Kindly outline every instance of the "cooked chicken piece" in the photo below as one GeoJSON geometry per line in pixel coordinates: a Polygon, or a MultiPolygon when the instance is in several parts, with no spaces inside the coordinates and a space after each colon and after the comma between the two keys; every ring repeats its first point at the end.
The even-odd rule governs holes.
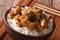
{"type": "Polygon", "coordinates": [[[25,16],[21,15],[19,18],[19,20],[25,19],[25,16]]]}
{"type": "Polygon", "coordinates": [[[36,28],[36,23],[34,22],[30,22],[28,25],[28,29],[33,30],[36,28]]]}
{"type": "Polygon", "coordinates": [[[29,23],[26,19],[22,19],[21,22],[22,26],[27,27],[29,23]]]}
{"type": "Polygon", "coordinates": [[[23,26],[29,28],[30,30],[34,30],[36,26],[36,23],[32,22],[27,21],[29,20],[23,19],[22,18],[21,22],[23,26]]]}
{"type": "Polygon", "coordinates": [[[28,20],[29,18],[30,17],[26,16],[23,15],[19,17],[19,20],[25,19],[28,20]]]}
{"type": "Polygon", "coordinates": [[[44,28],[48,27],[48,21],[46,20],[42,20],[41,23],[41,27],[44,28]]]}
{"type": "Polygon", "coordinates": [[[19,22],[19,19],[20,15],[18,14],[13,18],[19,22]]]}
{"type": "Polygon", "coordinates": [[[26,13],[26,10],[21,10],[22,15],[26,15],[27,11],[26,13]]]}
{"type": "Polygon", "coordinates": [[[14,14],[19,14],[21,11],[21,7],[19,6],[16,6],[10,10],[14,12],[14,14]]]}
{"type": "Polygon", "coordinates": [[[21,22],[19,22],[16,24],[20,27],[22,27],[22,26],[21,22]]]}
{"type": "Polygon", "coordinates": [[[30,17],[32,15],[28,15],[31,13],[30,12],[26,10],[23,10],[21,11],[22,15],[30,17]]]}
{"type": "Polygon", "coordinates": [[[47,16],[47,20],[49,20],[51,16],[49,16],[51,15],[47,16]]]}
{"type": "Polygon", "coordinates": [[[12,12],[11,10],[9,14],[11,18],[14,18],[14,15],[13,10],[12,12]]]}

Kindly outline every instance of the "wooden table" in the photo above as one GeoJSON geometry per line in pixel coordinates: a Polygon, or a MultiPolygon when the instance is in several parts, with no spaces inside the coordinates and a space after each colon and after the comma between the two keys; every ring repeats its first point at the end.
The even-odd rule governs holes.
{"type": "MultiPolygon", "coordinates": [[[[50,14],[54,20],[56,25],[56,27],[54,31],[50,37],[46,39],[49,40],[60,40],[60,17],[52,14],[50,14]]],[[[2,26],[0,28],[0,40],[13,40],[9,35],[6,30],[6,28],[4,22],[3,22],[2,26]]],[[[33,0],[30,4],[30,6],[34,4],[36,2],[34,1],[33,0]]]]}

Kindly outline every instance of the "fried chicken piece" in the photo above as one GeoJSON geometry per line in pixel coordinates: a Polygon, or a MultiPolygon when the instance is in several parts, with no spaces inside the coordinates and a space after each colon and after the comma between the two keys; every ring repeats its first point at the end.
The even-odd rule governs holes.
{"type": "Polygon", "coordinates": [[[28,25],[28,29],[33,30],[36,28],[36,23],[34,22],[30,22],[28,25]]]}
{"type": "Polygon", "coordinates": [[[48,21],[46,20],[42,20],[41,23],[41,27],[44,28],[48,27],[48,21]]]}
{"type": "Polygon", "coordinates": [[[18,22],[19,22],[19,19],[20,15],[18,14],[13,18],[18,22]]]}
{"type": "Polygon", "coordinates": [[[20,27],[22,27],[22,26],[21,22],[19,22],[16,24],[20,27]]]}
{"type": "Polygon", "coordinates": [[[36,23],[28,21],[29,20],[23,19],[22,18],[21,22],[24,27],[26,27],[31,30],[34,30],[36,26],[36,23]]]}
{"type": "Polygon", "coordinates": [[[19,20],[25,19],[28,20],[29,18],[30,17],[26,16],[23,15],[19,17],[19,20]]]}
{"type": "Polygon", "coordinates": [[[21,15],[19,18],[19,20],[25,19],[25,16],[21,15]]]}
{"type": "Polygon", "coordinates": [[[22,18],[21,23],[24,27],[27,27],[29,23],[28,22],[26,19],[23,19],[22,18]]]}
{"type": "Polygon", "coordinates": [[[26,10],[21,10],[22,15],[26,15],[26,10]]]}
{"type": "Polygon", "coordinates": [[[11,18],[14,18],[15,14],[14,16],[13,10],[12,12],[11,10],[9,14],[11,18]]]}

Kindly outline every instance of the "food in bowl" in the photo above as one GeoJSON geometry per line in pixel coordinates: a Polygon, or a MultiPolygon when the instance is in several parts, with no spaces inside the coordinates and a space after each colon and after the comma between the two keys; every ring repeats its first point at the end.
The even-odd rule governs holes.
{"type": "Polygon", "coordinates": [[[7,17],[7,21],[8,23],[11,27],[12,28],[16,31],[20,33],[25,35],[36,36],[40,36],[48,34],[53,30],[53,20],[50,15],[47,14],[42,10],[36,8],[30,7],[25,6],[25,7],[16,6],[12,8],[11,9],[8,14],[7,17]]]}

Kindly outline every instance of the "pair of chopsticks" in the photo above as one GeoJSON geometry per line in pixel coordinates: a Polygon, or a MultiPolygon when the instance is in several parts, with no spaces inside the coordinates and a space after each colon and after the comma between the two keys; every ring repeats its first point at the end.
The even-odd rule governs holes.
{"type": "Polygon", "coordinates": [[[60,16],[60,11],[53,9],[43,5],[37,3],[36,2],[33,6],[39,9],[49,12],[55,15],[60,16]]]}

